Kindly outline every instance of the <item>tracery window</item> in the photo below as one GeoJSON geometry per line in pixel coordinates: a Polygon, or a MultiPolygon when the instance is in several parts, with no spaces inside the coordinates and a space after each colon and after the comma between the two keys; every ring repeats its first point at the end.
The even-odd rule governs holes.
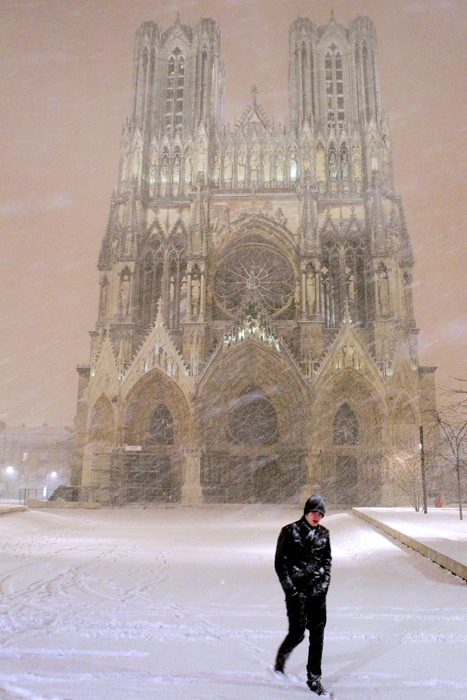
{"type": "Polygon", "coordinates": [[[365,114],[367,122],[368,123],[373,115],[373,108],[375,100],[375,76],[374,55],[371,49],[368,48],[364,43],[362,51],[363,77],[365,101],[365,114]]]}
{"type": "Polygon", "coordinates": [[[341,273],[342,267],[343,250],[341,244],[336,240],[331,238],[324,244],[321,273],[323,296],[323,301],[322,305],[326,327],[331,328],[336,328],[343,319],[344,307],[344,292],[341,273]]]}
{"type": "Polygon", "coordinates": [[[365,276],[365,252],[364,243],[360,235],[355,235],[348,240],[345,250],[345,267],[346,289],[346,296],[348,300],[350,316],[354,323],[358,321],[363,322],[366,320],[366,309],[367,301],[365,276]]]}
{"type": "Polygon", "coordinates": [[[171,55],[168,62],[168,73],[166,95],[166,130],[167,134],[177,133],[181,134],[182,130],[184,89],[185,67],[185,61],[182,53],[180,49],[176,48],[171,55]]]}
{"type": "Polygon", "coordinates": [[[314,63],[313,52],[314,51],[310,50],[310,69],[311,91],[311,107],[312,117],[314,118],[316,111],[315,85],[314,82],[314,63]]]}
{"type": "Polygon", "coordinates": [[[359,428],[357,416],[351,408],[348,403],[344,403],[337,412],[334,419],[333,430],[333,445],[359,445],[359,428]]]}
{"type": "Polygon", "coordinates": [[[339,48],[333,44],[326,53],[325,60],[326,93],[327,105],[327,119],[329,127],[336,125],[343,126],[345,119],[344,88],[343,67],[343,61],[342,54],[339,48]]]}
{"type": "Polygon", "coordinates": [[[201,118],[206,117],[206,98],[207,74],[207,68],[208,56],[206,47],[204,47],[202,52],[201,63],[201,112],[201,118]]]}
{"type": "Polygon", "coordinates": [[[174,444],[174,423],[173,418],[167,406],[163,403],[161,403],[152,414],[150,422],[148,438],[148,443],[155,445],[170,445],[174,444]]]}
{"type": "Polygon", "coordinates": [[[159,248],[146,254],[141,264],[140,282],[139,305],[140,317],[144,325],[148,325],[152,323],[156,317],[158,300],[162,295],[163,261],[162,254],[162,250],[159,248]]]}
{"type": "Polygon", "coordinates": [[[365,250],[362,238],[359,233],[353,233],[343,242],[331,234],[324,243],[321,270],[322,292],[322,306],[325,324],[327,328],[337,328],[343,320],[346,312],[348,312],[353,322],[366,322],[367,290],[365,268],[365,250]]]}
{"type": "MultiPolygon", "coordinates": [[[[146,87],[147,81],[147,76],[149,57],[149,53],[146,47],[143,52],[142,63],[141,70],[142,68],[142,85],[146,87]]],[[[141,115],[145,115],[146,101],[146,89],[142,89],[141,115]]]]}
{"type": "Polygon", "coordinates": [[[177,240],[170,247],[168,253],[168,261],[167,274],[168,284],[166,321],[170,329],[178,329],[186,311],[186,272],[185,245],[183,240],[177,240]]]}
{"type": "Polygon", "coordinates": [[[226,255],[216,271],[214,282],[214,291],[215,299],[220,308],[229,316],[233,316],[239,308],[247,302],[258,303],[273,317],[280,317],[289,308],[293,301],[295,286],[294,272],[289,262],[281,254],[269,247],[252,244],[236,248],[226,255]]]}
{"type": "Polygon", "coordinates": [[[315,112],[314,68],[313,61],[313,51],[303,43],[300,51],[298,46],[295,53],[295,60],[297,67],[297,79],[300,90],[302,122],[310,119],[310,116],[314,116],[315,112]]]}
{"type": "Polygon", "coordinates": [[[306,119],[307,115],[307,101],[306,97],[307,93],[307,54],[305,46],[302,46],[301,55],[301,82],[302,104],[302,109],[303,119],[306,119]]]}

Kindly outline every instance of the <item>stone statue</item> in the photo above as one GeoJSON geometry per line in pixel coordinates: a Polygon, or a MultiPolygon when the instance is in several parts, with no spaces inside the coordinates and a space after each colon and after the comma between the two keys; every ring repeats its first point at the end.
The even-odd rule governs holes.
{"type": "Polygon", "coordinates": [[[191,295],[192,315],[196,317],[199,313],[200,307],[201,289],[200,280],[198,276],[193,276],[191,284],[191,295]]]}
{"type": "Polygon", "coordinates": [[[389,285],[386,270],[380,269],[378,273],[378,280],[377,284],[378,288],[378,292],[379,308],[381,315],[386,316],[389,312],[389,285]]]}
{"type": "Polygon", "coordinates": [[[329,155],[329,176],[330,180],[336,180],[337,178],[337,165],[336,156],[334,151],[331,151],[329,155]]]}
{"type": "Polygon", "coordinates": [[[316,300],[316,285],[315,274],[313,270],[309,269],[306,275],[306,292],[307,310],[310,315],[315,314],[316,300]]]}
{"type": "Polygon", "coordinates": [[[188,183],[187,184],[192,182],[193,170],[193,161],[191,152],[186,155],[185,162],[185,183],[188,183]]]}
{"type": "Polygon", "coordinates": [[[130,290],[130,273],[125,271],[122,275],[121,280],[119,294],[119,299],[120,311],[122,316],[126,316],[129,310],[130,290]]]}
{"type": "Polygon", "coordinates": [[[246,156],[245,151],[241,150],[238,155],[237,164],[237,180],[242,183],[245,179],[246,173],[246,156]]]}
{"type": "Polygon", "coordinates": [[[341,156],[341,168],[342,178],[346,181],[349,177],[349,170],[348,155],[346,150],[343,150],[341,156]]]}

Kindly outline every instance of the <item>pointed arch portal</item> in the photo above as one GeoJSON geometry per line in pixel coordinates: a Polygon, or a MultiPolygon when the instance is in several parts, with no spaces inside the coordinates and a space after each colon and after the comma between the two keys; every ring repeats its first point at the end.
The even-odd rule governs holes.
{"type": "Polygon", "coordinates": [[[182,392],[169,378],[156,369],[147,373],[133,388],[125,400],[123,424],[123,447],[114,452],[111,468],[111,481],[115,488],[119,488],[119,502],[146,502],[179,500],[182,481],[183,457],[183,441],[189,433],[189,409],[182,392]]]}
{"type": "Polygon", "coordinates": [[[200,438],[205,446],[201,467],[201,481],[204,501],[209,502],[246,503],[260,502],[265,503],[293,502],[297,499],[306,480],[305,456],[306,452],[304,436],[306,415],[304,389],[298,381],[298,377],[279,355],[277,351],[256,340],[247,340],[225,351],[200,390],[199,403],[200,438]]]}

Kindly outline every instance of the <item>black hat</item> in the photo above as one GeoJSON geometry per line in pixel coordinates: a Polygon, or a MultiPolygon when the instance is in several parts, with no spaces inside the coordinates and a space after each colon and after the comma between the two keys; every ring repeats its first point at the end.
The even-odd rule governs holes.
{"type": "Polygon", "coordinates": [[[316,494],[309,497],[306,502],[304,508],[304,515],[311,512],[319,512],[323,517],[325,514],[326,506],[323,496],[316,494]]]}

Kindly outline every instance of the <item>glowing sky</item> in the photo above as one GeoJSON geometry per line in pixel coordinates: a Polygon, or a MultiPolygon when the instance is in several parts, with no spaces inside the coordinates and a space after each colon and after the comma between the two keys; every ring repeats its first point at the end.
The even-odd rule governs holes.
{"type": "Polygon", "coordinates": [[[438,367],[438,385],[452,384],[451,376],[467,378],[466,237],[462,227],[467,217],[465,198],[465,40],[467,25],[467,3],[462,0],[182,0],[4,0],[0,3],[1,192],[1,307],[0,418],[10,424],[71,424],[75,410],[77,383],[76,364],[89,362],[89,335],[96,321],[98,294],[97,258],[107,219],[110,196],[117,177],[121,129],[130,107],[134,33],[143,20],[153,20],[164,30],[175,20],[177,9],[183,23],[194,24],[202,17],[211,17],[220,24],[222,56],[226,71],[226,121],[232,123],[250,102],[251,84],[257,84],[259,103],[276,122],[287,120],[288,29],[296,16],[308,16],[318,24],[327,24],[332,8],[337,21],[345,26],[358,14],[372,17],[378,34],[382,104],[391,126],[396,190],[402,197],[415,257],[415,316],[419,329],[420,364],[438,367]]]}

